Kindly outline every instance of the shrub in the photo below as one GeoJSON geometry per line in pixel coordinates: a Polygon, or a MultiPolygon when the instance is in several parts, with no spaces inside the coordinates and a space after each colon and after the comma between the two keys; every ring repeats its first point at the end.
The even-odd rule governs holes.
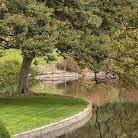
{"type": "Polygon", "coordinates": [[[3,122],[0,120],[0,138],[10,138],[10,135],[3,122]]]}
{"type": "Polygon", "coordinates": [[[129,71],[125,71],[121,74],[120,72],[119,77],[119,78],[123,87],[128,88],[138,88],[138,83],[137,79],[138,77],[138,73],[137,72],[129,71]]]}
{"type": "Polygon", "coordinates": [[[2,93],[7,92],[14,92],[16,90],[17,86],[17,81],[19,73],[19,69],[20,67],[19,63],[15,62],[7,62],[0,65],[0,90],[2,93]]]}

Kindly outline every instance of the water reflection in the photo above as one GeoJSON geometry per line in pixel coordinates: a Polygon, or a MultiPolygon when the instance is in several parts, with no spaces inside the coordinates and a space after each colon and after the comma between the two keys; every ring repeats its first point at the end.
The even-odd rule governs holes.
{"type": "Polygon", "coordinates": [[[94,85],[93,81],[87,80],[76,80],[78,81],[73,81],[61,83],[52,83],[48,84],[47,82],[41,82],[37,87],[37,89],[47,89],[51,88],[56,89],[63,89],[62,93],[58,93],[58,94],[62,94],[70,96],[79,97],[84,99],[88,101],[89,102],[93,103],[94,107],[93,110],[93,114],[92,118],[86,125],[79,129],[69,134],[59,137],[62,138],[137,138],[138,136],[138,91],[136,90],[125,90],[114,88],[110,86],[105,86],[104,84],[100,85],[94,85]]]}
{"type": "Polygon", "coordinates": [[[119,99],[119,89],[118,89],[103,85],[97,85],[93,84],[93,81],[87,80],[77,80],[75,81],[70,81],[62,83],[58,82],[51,82],[41,81],[34,89],[40,90],[44,92],[45,90],[50,89],[56,90],[56,89],[61,90],[63,91],[57,91],[57,94],[62,94],[67,96],[78,97],[83,99],[91,103],[93,103],[93,105],[100,106],[104,104],[109,103],[115,101],[119,99]]]}
{"type": "Polygon", "coordinates": [[[138,136],[138,115],[137,108],[138,110],[138,105],[133,103],[114,103],[110,104],[106,104],[106,105],[99,108],[100,107],[95,107],[91,121],[89,121],[86,125],[79,129],[71,133],[60,137],[61,138],[137,138],[138,136]]]}
{"type": "Polygon", "coordinates": [[[91,103],[93,103],[93,105],[100,106],[105,104],[108,103],[118,100],[119,96],[119,90],[114,88],[103,85],[99,84],[101,85],[96,85],[88,86],[84,84],[84,81],[80,80],[79,81],[75,81],[73,82],[69,85],[67,85],[67,86],[64,90],[64,95],[72,96],[75,97],[79,97],[91,103]]]}

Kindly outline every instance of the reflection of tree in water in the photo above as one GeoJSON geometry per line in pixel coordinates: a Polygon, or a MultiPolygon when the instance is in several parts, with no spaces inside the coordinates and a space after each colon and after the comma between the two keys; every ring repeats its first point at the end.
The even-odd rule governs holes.
{"type": "Polygon", "coordinates": [[[80,80],[69,82],[68,81],[65,90],[64,88],[64,93],[62,94],[74,97],[78,97],[83,99],[89,102],[93,103],[93,105],[97,105],[100,106],[104,104],[112,102],[117,100],[119,96],[119,89],[113,88],[109,86],[103,85],[94,85],[93,86],[92,81],[84,80],[80,79],[80,80]]]}
{"type": "Polygon", "coordinates": [[[138,110],[138,104],[128,103],[115,103],[113,104],[108,104],[102,107],[95,107],[94,110],[93,116],[91,121],[90,121],[83,127],[65,136],[61,136],[61,138],[137,138],[138,136],[138,113],[137,108],[138,110]]]}
{"type": "Polygon", "coordinates": [[[68,87],[72,85],[72,81],[68,81],[66,82],[60,83],[57,85],[57,89],[65,89],[68,85],[68,87]]]}

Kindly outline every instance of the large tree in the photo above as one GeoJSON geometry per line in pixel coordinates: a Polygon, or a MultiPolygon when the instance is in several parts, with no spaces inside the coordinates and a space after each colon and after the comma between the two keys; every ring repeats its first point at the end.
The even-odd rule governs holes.
{"type": "Polygon", "coordinates": [[[22,52],[23,57],[23,61],[19,78],[19,83],[17,92],[24,94],[25,93],[29,92],[28,87],[28,77],[32,60],[37,56],[44,56],[52,52],[56,43],[61,23],[60,23],[52,17],[53,13],[53,10],[44,5],[44,4],[36,2],[36,0],[5,0],[1,2],[1,16],[0,23],[1,21],[0,30],[0,44],[2,49],[7,49],[11,48],[20,49],[22,52]]]}

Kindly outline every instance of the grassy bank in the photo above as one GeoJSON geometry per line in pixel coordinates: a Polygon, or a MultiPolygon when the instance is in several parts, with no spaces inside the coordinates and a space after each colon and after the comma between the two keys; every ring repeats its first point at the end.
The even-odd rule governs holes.
{"type": "Polygon", "coordinates": [[[55,89],[57,88],[53,89],[52,88],[50,89],[51,88],[42,90],[33,88],[30,90],[34,93],[41,93],[46,94],[44,93],[55,94],[63,94],[63,90],[55,89]]]}
{"type": "Polygon", "coordinates": [[[14,134],[28,130],[42,126],[56,121],[61,120],[67,117],[71,116],[76,113],[82,110],[86,105],[86,103],[81,100],[77,99],[69,99],[57,97],[49,97],[43,96],[45,97],[0,97],[0,118],[4,121],[6,125],[8,130],[9,130],[10,134],[14,134]]]}

